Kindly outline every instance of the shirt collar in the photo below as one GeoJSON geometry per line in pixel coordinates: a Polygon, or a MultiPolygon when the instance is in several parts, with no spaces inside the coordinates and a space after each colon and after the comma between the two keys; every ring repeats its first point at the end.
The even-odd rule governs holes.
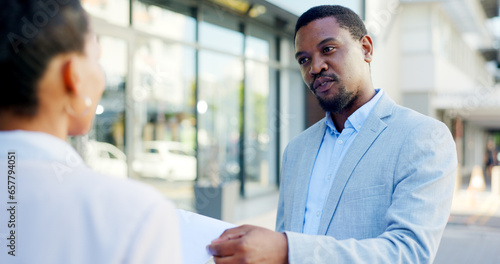
{"type": "MultiPolygon", "coordinates": [[[[349,116],[344,125],[344,128],[353,128],[357,133],[360,130],[367,118],[373,108],[379,100],[383,93],[383,89],[375,89],[375,96],[349,116]]],[[[326,112],[326,118],[325,122],[327,126],[327,129],[330,134],[334,134],[339,135],[340,133],[336,128],[331,117],[330,112],[326,112]]]]}

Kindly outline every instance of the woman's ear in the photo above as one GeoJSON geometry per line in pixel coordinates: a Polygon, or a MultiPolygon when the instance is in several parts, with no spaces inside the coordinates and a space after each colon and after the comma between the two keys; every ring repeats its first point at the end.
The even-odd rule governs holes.
{"type": "Polygon", "coordinates": [[[79,86],[81,79],[78,72],[76,59],[73,55],[63,64],[62,71],[63,78],[65,89],[66,91],[70,93],[77,94],[79,93],[79,86]]]}
{"type": "Polygon", "coordinates": [[[368,35],[366,35],[362,37],[360,41],[361,41],[362,48],[364,53],[364,60],[368,63],[370,63],[372,61],[373,57],[373,43],[371,37],[368,35]]]}
{"type": "Polygon", "coordinates": [[[87,96],[82,96],[83,90],[83,68],[80,67],[81,63],[77,55],[70,55],[63,64],[62,69],[62,75],[64,84],[63,91],[64,95],[67,99],[65,106],[65,110],[70,116],[77,117],[81,117],[87,114],[92,104],[91,98],[87,96]]]}

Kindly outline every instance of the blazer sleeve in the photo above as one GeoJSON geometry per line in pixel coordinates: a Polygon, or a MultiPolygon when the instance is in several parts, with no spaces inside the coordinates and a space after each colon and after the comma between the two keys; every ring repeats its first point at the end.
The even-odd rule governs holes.
{"type": "Polygon", "coordinates": [[[319,263],[432,263],[436,254],[440,241],[450,213],[457,163],[456,148],[448,128],[440,122],[434,120],[429,123],[428,118],[426,123],[415,124],[406,137],[400,151],[395,169],[379,177],[393,177],[394,185],[391,204],[385,213],[384,220],[386,227],[385,231],[377,237],[373,238],[358,240],[353,239],[339,240],[329,236],[308,235],[291,232],[286,232],[289,246],[289,264],[319,263]]]}
{"type": "MultiPolygon", "coordinates": [[[[285,178],[281,176],[280,181],[280,188],[276,220],[276,225],[275,230],[278,232],[284,232],[285,228],[284,217],[284,201],[287,191],[285,187],[285,178]]],[[[285,175],[283,171],[285,168],[285,166],[287,158],[287,153],[288,147],[286,147],[284,152],[283,157],[281,170],[280,175],[285,175]]]]}

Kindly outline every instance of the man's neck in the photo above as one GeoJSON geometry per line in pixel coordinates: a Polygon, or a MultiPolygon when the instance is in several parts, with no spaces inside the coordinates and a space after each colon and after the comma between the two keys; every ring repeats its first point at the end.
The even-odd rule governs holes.
{"type": "Polygon", "coordinates": [[[375,90],[372,88],[365,93],[360,95],[356,101],[349,108],[345,109],[338,113],[331,113],[330,115],[335,127],[340,134],[344,128],[345,123],[349,117],[350,116],[357,110],[372,99],[376,94],[375,90]]]}
{"type": "Polygon", "coordinates": [[[340,133],[343,131],[344,127],[344,125],[350,114],[340,113],[330,113],[331,118],[338,132],[340,133]]]}

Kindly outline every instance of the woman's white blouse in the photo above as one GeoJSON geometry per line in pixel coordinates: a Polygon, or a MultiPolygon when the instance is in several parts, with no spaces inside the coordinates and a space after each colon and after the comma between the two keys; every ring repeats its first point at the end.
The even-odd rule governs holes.
{"type": "Polygon", "coordinates": [[[97,173],[88,168],[72,147],[63,140],[44,133],[23,131],[0,131],[0,263],[45,263],[56,264],[83,263],[87,264],[134,263],[181,263],[181,254],[178,221],[174,205],[153,188],[135,181],[112,178],[97,173]]]}

